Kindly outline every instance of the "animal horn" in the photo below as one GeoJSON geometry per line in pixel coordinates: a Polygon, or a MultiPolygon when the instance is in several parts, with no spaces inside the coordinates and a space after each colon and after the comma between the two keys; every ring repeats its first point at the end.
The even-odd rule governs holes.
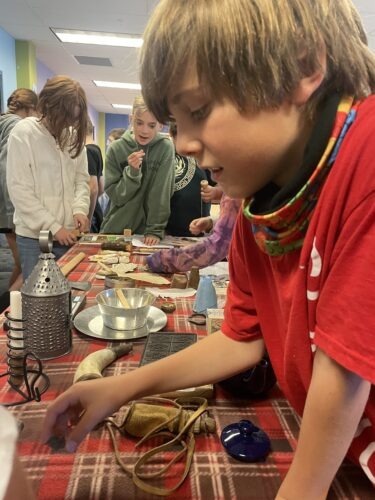
{"type": "Polygon", "coordinates": [[[81,381],[103,377],[102,371],[114,361],[125,354],[129,353],[132,349],[132,343],[125,343],[113,347],[102,349],[90,354],[82,360],[78,366],[73,379],[73,384],[81,381]]]}

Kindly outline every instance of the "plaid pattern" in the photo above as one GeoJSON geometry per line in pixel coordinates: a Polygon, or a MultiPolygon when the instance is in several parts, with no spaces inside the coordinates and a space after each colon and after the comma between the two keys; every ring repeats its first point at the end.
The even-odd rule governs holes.
{"type": "MultiPolygon", "coordinates": [[[[210,412],[217,423],[217,433],[212,435],[197,435],[193,463],[187,480],[171,497],[176,499],[259,500],[273,499],[290,465],[298,436],[300,420],[278,389],[274,389],[266,400],[246,400],[230,398],[221,388],[217,387],[215,397],[210,406],[210,412]],[[219,436],[225,426],[243,418],[250,419],[268,434],[272,442],[272,452],[263,463],[242,463],[228,456],[221,445],[219,436]]],[[[108,433],[103,427],[91,432],[81,445],[76,453],[54,452],[38,440],[47,404],[71,385],[76,368],[80,361],[91,352],[106,346],[106,342],[74,332],[73,349],[70,354],[58,359],[44,362],[43,366],[50,379],[50,389],[44,394],[40,403],[27,403],[11,410],[24,425],[19,441],[18,449],[22,461],[37,497],[42,500],[91,500],[142,499],[156,498],[136,488],[131,479],[120,468],[115,459],[108,433]]],[[[374,498],[374,489],[360,469],[346,462],[341,467],[331,489],[328,499],[369,500],[374,498]]],[[[192,309],[193,300],[184,298],[176,300],[177,310],[169,316],[165,331],[195,332],[201,337],[206,335],[205,328],[190,324],[186,319],[192,309]]],[[[95,304],[95,295],[104,288],[103,280],[94,279],[98,265],[84,260],[68,275],[71,280],[91,280],[94,286],[87,294],[87,307],[95,304]]],[[[133,352],[117,361],[106,370],[107,375],[118,374],[137,368],[144,345],[144,338],[134,343],[133,352]]],[[[131,467],[143,451],[134,450],[135,439],[121,438],[119,446],[123,461],[131,467]]],[[[97,252],[98,245],[76,245],[61,260],[61,265],[82,250],[89,255],[97,252]]],[[[15,397],[4,376],[0,381],[0,402],[9,402],[15,397]]],[[[0,335],[0,373],[6,372],[6,338],[3,331],[0,335]]],[[[174,477],[168,477],[166,486],[174,484],[174,477]]],[[[143,262],[144,257],[134,256],[134,261],[143,262]]],[[[179,473],[180,464],[173,469],[174,473],[179,473]]],[[[147,470],[154,470],[151,464],[147,470]]],[[[160,479],[157,484],[162,485],[160,479]]]]}

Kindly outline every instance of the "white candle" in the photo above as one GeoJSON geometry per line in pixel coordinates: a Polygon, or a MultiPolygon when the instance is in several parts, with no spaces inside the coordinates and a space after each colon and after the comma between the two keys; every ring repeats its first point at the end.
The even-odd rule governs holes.
{"type": "MultiPolygon", "coordinates": [[[[10,291],[10,317],[14,319],[22,320],[22,300],[20,291],[10,291]]],[[[12,329],[12,327],[17,328],[21,328],[23,325],[23,323],[19,321],[11,321],[10,324],[11,336],[22,340],[10,340],[10,346],[15,347],[24,348],[23,331],[17,331],[12,329]]]]}

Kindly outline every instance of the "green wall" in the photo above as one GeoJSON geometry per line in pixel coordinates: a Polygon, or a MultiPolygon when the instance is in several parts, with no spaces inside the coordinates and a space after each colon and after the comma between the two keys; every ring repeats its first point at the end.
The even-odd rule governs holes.
{"type": "Polygon", "coordinates": [[[16,40],[15,46],[16,52],[16,61],[17,83],[17,87],[22,87],[31,89],[37,92],[37,78],[36,59],[36,55],[35,46],[31,42],[16,40]]]}

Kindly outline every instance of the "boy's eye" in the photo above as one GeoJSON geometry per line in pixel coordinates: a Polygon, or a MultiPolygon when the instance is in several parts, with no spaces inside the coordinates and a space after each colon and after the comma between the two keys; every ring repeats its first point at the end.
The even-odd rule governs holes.
{"type": "Polygon", "coordinates": [[[194,120],[198,121],[203,119],[208,115],[209,109],[209,105],[205,105],[200,108],[193,111],[191,111],[191,116],[194,120]]]}

